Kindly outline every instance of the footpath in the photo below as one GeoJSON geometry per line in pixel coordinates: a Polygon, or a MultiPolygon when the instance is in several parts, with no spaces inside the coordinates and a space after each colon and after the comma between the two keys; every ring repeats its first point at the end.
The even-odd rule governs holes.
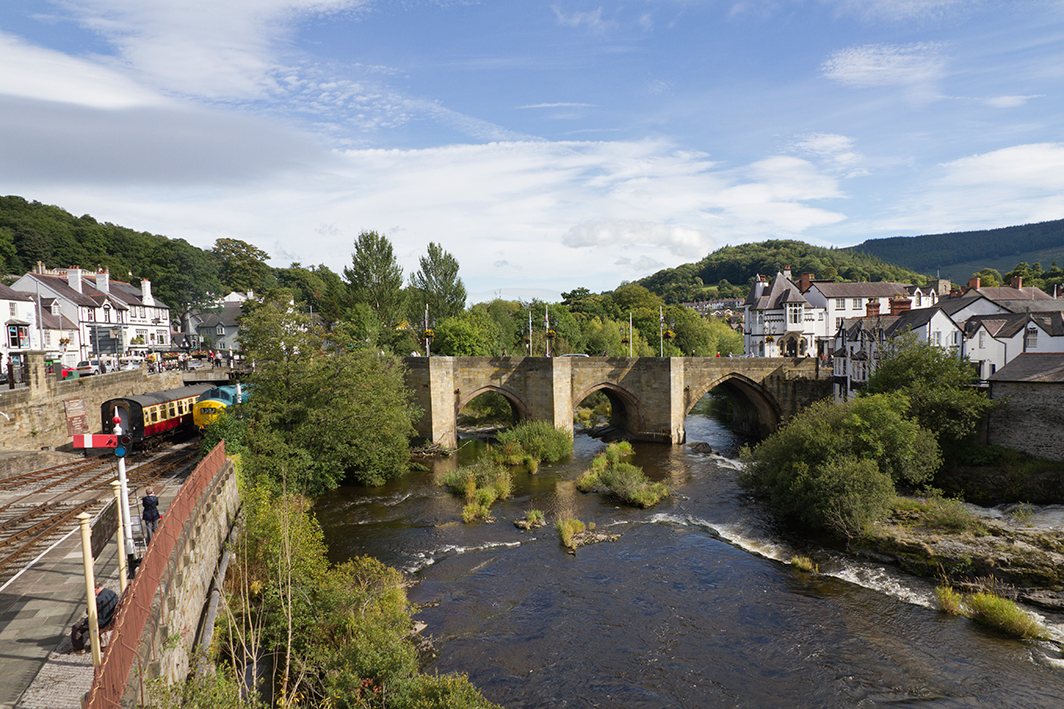
{"type": "MultiPolygon", "coordinates": [[[[80,534],[75,523],[70,534],[46,551],[0,589],[0,709],[80,709],[82,699],[90,689],[93,678],[92,653],[71,654],[70,627],[87,612],[80,534]]],[[[119,593],[117,543],[113,540],[96,560],[94,571],[97,582],[119,593]]],[[[180,488],[182,478],[176,478],[158,482],[155,487],[163,514],[180,488]]],[[[140,509],[139,500],[142,490],[131,490],[131,512],[135,523],[140,509]]],[[[134,537],[139,538],[135,526],[134,537]]]]}

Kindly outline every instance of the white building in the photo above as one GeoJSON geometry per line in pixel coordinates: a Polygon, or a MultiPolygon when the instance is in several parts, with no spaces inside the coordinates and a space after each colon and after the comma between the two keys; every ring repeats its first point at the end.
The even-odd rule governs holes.
{"type": "Polygon", "coordinates": [[[4,332],[0,348],[0,366],[6,367],[9,362],[22,363],[26,351],[40,349],[40,339],[37,316],[35,312],[34,301],[30,296],[0,284],[0,313],[4,318],[4,332]]]}
{"type": "Polygon", "coordinates": [[[1059,311],[1026,313],[1002,313],[990,315],[974,316],[965,323],[963,353],[976,365],[980,380],[984,382],[1019,355],[1027,353],[1064,353],[1064,314],[1059,311]]]}
{"type": "Polygon", "coordinates": [[[116,356],[152,349],[170,349],[169,308],[152,297],[150,281],[142,280],[141,288],[117,281],[112,281],[106,269],[88,275],[79,268],[48,270],[38,263],[38,269],[21,277],[12,286],[13,290],[42,297],[42,303],[51,303],[50,311],[76,325],[77,338],[70,338],[77,350],[77,360],[87,359],[94,354],[108,354],[116,356]]]}
{"type": "Polygon", "coordinates": [[[803,295],[798,287],[791,279],[789,269],[778,273],[770,284],[765,276],[758,276],[744,304],[744,353],[750,356],[772,357],[781,356],[808,356],[817,354],[816,345],[820,333],[824,331],[825,310],[821,307],[814,307],[803,295]]]}

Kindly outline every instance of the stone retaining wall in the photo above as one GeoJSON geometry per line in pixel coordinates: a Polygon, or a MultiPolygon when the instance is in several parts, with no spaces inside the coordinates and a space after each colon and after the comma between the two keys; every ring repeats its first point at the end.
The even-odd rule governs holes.
{"type": "Polygon", "coordinates": [[[991,413],[988,426],[988,443],[1021,451],[1039,459],[1057,461],[1064,461],[1064,383],[1054,382],[1043,383],[994,381],[991,390],[992,399],[1001,403],[991,413]]]}
{"type": "Polygon", "coordinates": [[[143,366],[140,370],[116,372],[76,379],[62,380],[59,374],[47,375],[43,352],[29,352],[28,356],[29,368],[29,386],[17,389],[0,389],[0,450],[11,451],[54,450],[71,451],[71,437],[67,428],[67,402],[77,403],[79,399],[83,403],[89,434],[101,431],[100,408],[103,402],[113,398],[166,390],[183,386],[182,374],[179,370],[150,375],[143,366]]]}

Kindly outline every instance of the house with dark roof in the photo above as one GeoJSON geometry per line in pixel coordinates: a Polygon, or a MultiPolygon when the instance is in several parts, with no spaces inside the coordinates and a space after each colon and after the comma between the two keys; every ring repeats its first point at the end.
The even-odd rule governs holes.
{"type": "Polygon", "coordinates": [[[977,367],[980,378],[983,382],[1022,353],[1064,353],[1064,313],[1057,311],[1015,313],[1009,312],[970,317],[964,325],[964,345],[962,351],[977,367]]]}
{"type": "Polygon", "coordinates": [[[24,361],[26,351],[39,348],[40,332],[33,299],[25,294],[0,284],[0,314],[4,319],[4,331],[0,346],[0,365],[5,367],[10,362],[20,363],[24,361]]]}
{"type": "Polygon", "coordinates": [[[77,348],[77,360],[87,359],[92,355],[104,354],[119,357],[127,354],[170,349],[169,307],[153,298],[150,281],[143,279],[139,288],[127,283],[112,280],[107,268],[88,275],[80,268],[48,270],[39,263],[37,269],[19,278],[11,287],[15,290],[58,303],[58,314],[77,325],[78,336],[65,346],[77,348]]]}
{"type": "Polygon", "coordinates": [[[804,297],[798,287],[792,280],[789,269],[778,273],[769,284],[766,276],[758,276],[744,303],[744,351],[746,355],[767,357],[784,356],[808,356],[817,354],[818,334],[823,330],[825,313],[823,308],[816,308],[804,297]]]}
{"type": "Polygon", "coordinates": [[[989,377],[990,397],[1000,404],[990,412],[987,434],[989,443],[1019,450],[1042,460],[1064,461],[1064,353],[1022,353],[989,377]]]}

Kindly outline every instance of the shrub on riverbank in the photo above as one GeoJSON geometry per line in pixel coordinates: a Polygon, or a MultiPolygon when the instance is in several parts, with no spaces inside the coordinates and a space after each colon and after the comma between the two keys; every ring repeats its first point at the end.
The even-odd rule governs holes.
{"type": "Polygon", "coordinates": [[[266,675],[266,683],[277,691],[278,706],[401,709],[444,707],[493,708],[461,674],[432,677],[417,674],[417,652],[411,639],[412,622],[401,573],[369,557],[360,557],[336,566],[328,563],[322,530],[309,512],[310,501],[299,497],[274,497],[261,488],[241,493],[246,524],[234,550],[212,649],[214,661],[225,667],[217,681],[195,679],[173,692],[151,706],[190,706],[188,698],[203,700],[194,705],[221,709],[259,707],[259,703],[241,698],[233,689],[234,678],[266,675]],[[253,669],[252,664],[266,657],[277,660],[253,669]]]}
{"type": "Polygon", "coordinates": [[[500,464],[487,458],[480,458],[474,464],[459,468],[446,474],[443,479],[443,484],[456,494],[464,495],[467,503],[463,511],[463,520],[467,522],[490,517],[490,507],[498,499],[508,499],[512,490],[512,474],[500,464]]]}
{"type": "Polygon", "coordinates": [[[497,437],[499,445],[491,449],[493,458],[505,464],[514,465],[526,462],[529,457],[538,462],[554,463],[573,452],[573,439],[571,433],[556,428],[548,421],[525,421],[510,429],[500,432],[497,437]]]}
{"type": "Polygon", "coordinates": [[[902,395],[882,394],[864,397],[842,404],[825,401],[817,402],[794,417],[775,433],[753,449],[744,448],[741,455],[745,468],[739,477],[739,484],[753,493],[766,496],[775,510],[786,516],[849,538],[859,535],[873,522],[884,515],[893,496],[895,483],[914,485],[925,483],[941,462],[934,435],[906,416],[909,401],[902,395]]]}
{"type": "Polygon", "coordinates": [[[556,527],[561,537],[562,545],[569,549],[575,550],[576,546],[573,542],[573,536],[579,533],[585,531],[586,527],[584,523],[572,516],[572,512],[564,512],[559,514],[558,518],[556,521],[556,527]]]}
{"type": "Polygon", "coordinates": [[[631,505],[646,508],[654,505],[669,494],[667,486],[663,483],[650,481],[640,468],[624,461],[633,452],[630,442],[610,443],[606,450],[593,460],[590,467],[576,482],[577,489],[582,492],[603,492],[631,505]]]}
{"type": "Polygon", "coordinates": [[[952,614],[966,616],[982,624],[999,630],[1011,636],[1024,639],[1041,639],[1046,637],[1047,633],[1045,628],[1037,619],[1010,600],[988,591],[982,591],[969,595],[960,594],[947,585],[935,588],[936,599],[943,610],[952,614]]]}

